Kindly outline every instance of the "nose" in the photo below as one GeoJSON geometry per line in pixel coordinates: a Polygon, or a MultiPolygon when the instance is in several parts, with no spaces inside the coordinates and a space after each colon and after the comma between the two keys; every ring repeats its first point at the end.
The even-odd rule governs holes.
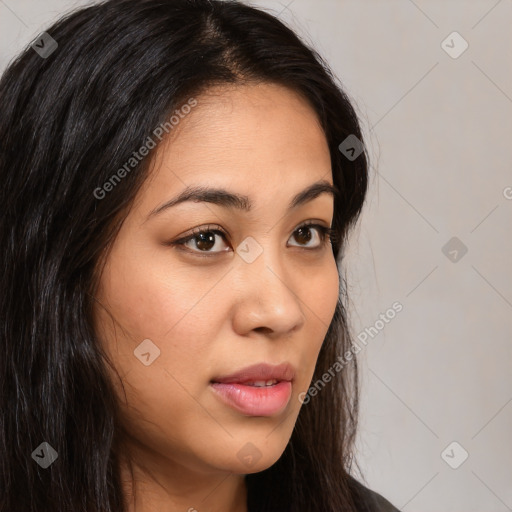
{"type": "Polygon", "coordinates": [[[281,254],[267,246],[255,260],[249,263],[242,257],[238,259],[237,266],[233,271],[239,293],[234,316],[234,329],[241,335],[245,335],[253,330],[264,333],[272,337],[286,337],[303,326],[305,319],[303,312],[304,304],[296,285],[305,279],[303,275],[294,276],[292,270],[288,268],[281,254]]]}

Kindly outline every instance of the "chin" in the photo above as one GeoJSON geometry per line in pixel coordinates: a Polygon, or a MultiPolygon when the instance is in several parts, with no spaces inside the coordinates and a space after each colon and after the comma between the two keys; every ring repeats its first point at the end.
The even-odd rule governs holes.
{"type": "Polygon", "coordinates": [[[242,463],[238,462],[235,466],[230,468],[230,471],[237,474],[252,474],[261,472],[269,468],[275,464],[279,459],[279,457],[273,457],[271,458],[265,458],[265,460],[261,459],[258,461],[250,464],[243,462],[242,463]]]}
{"type": "Polygon", "coordinates": [[[241,443],[236,443],[235,454],[235,458],[230,461],[232,466],[232,471],[241,474],[246,474],[257,473],[266,470],[277,462],[283,453],[289,441],[289,437],[283,439],[277,432],[270,429],[265,431],[264,435],[252,437],[252,441],[245,441],[241,443]]]}

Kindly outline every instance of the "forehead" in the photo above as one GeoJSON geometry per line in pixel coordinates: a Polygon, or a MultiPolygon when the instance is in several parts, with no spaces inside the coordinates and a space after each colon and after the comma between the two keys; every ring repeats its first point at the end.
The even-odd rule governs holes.
{"type": "Polygon", "coordinates": [[[235,189],[240,193],[253,197],[260,193],[285,187],[296,189],[302,188],[321,178],[332,183],[330,154],[325,136],[315,112],[306,100],[294,91],[276,84],[258,84],[260,85],[226,86],[214,88],[196,98],[197,104],[188,114],[184,115],[156,151],[153,167],[145,192],[151,196],[151,202],[155,202],[190,185],[200,184],[235,189]]]}

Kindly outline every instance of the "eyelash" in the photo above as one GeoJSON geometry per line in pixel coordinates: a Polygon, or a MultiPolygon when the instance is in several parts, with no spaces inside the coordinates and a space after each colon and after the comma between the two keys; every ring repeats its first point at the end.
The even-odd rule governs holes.
{"type": "MultiPolygon", "coordinates": [[[[226,251],[216,252],[209,252],[193,250],[183,247],[186,243],[194,239],[202,234],[209,233],[219,234],[226,242],[226,233],[216,225],[212,227],[209,225],[206,227],[195,228],[189,235],[173,242],[167,242],[163,245],[174,246],[178,246],[182,250],[189,252],[199,257],[211,257],[222,253],[226,251]]],[[[336,233],[334,229],[309,221],[311,222],[306,222],[297,227],[294,233],[301,229],[306,227],[311,228],[316,228],[320,234],[321,242],[317,247],[311,248],[303,247],[303,249],[311,251],[317,251],[323,249],[329,242],[333,243],[336,239],[336,233]]]]}

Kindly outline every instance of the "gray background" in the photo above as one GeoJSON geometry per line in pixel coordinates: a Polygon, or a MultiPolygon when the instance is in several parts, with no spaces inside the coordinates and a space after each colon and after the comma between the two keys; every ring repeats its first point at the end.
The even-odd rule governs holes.
{"type": "MultiPolygon", "coordinates": [[[[512,63],[512,1],[312,0],[251,1],[275,14],[290,25],[327,60],[357,106],[371,152],[371,189],[364,214],[351,242],[347,262],[352,320],[355,336],[371,326],[397,300],[404,309],[370,337],[358,356],[362,371],[362,397],[358,455],[368,485],[405,511],[487,512],[512,510],[512,274],[510,270],[512,258],[512,63]],[[454,236],[468,249],[446,256],[441,249],[454,236]],[[441,44],[455,30],[470,44],[466,51],[454,59],[444,49],[454,52],[463,47],[453,35],[441,44]],[[461,465],[463,449],[470,455],[461,465]]],[[[71,8],[88,2],[57,0],[0,0],[1,68],[51,22],[71,8]]]]}

